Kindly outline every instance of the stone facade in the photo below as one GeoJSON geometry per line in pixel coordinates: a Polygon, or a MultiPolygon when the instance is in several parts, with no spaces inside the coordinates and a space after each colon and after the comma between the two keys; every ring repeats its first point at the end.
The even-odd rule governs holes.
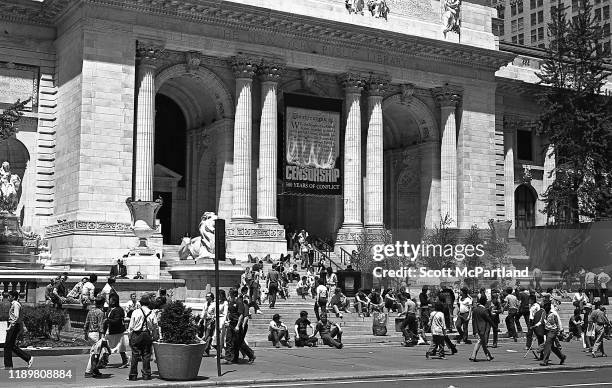
{"type": "MultiPolygon", "coordinates": [[[[491,31],[492,8],[463,1],[461,32],[443,35],[439,1],[390,1],[388,20],[347,12],[343,0],[269,1],[251,0],[181,2],[44,0],[38,13],[16,1],[6,1],[0,7],[5,32],[0,39],[0,77],[16,84],[24,97],[37,96],[15,140],[23,145],[10,153],[0,146],[0,156],[24,160],[23,223],[48,238],[55,263],[107,263],[137,243],[128,228],[130,219],[124,198],[151,199],[154,191],[172,191],[172,242],[195,230],[203,211],[213,211],[226,220],[229,254],[243,261],[248,253],[277,255],[286,251],[284,225],[301,223],[314,233],[335,238],[338,246],[352,249],[355,235],[366,229],[391,228],[399,237],[404,229],[432,228],[447,212],[460,229],[476,224],[485,229],[488,219],[514,219],[513,195],[526,164],[534,172],[530,184],[539,196],[551,180],[543,175],[555,162],[538,154],[529,161],[518,160],[512,127],[517,120],[532,120],[536,115],[533,93],[537,58],[500,45],[491,31]],[[277,187],[277,138],[284,116],[283,94],[290,92],[343,100],[344,197],[282,199],[277,187]],[[157,93],[171,98],[180,108],[186,123],[185,164],[184,176],[155,166],[153,151],[155,139],[154,103],[157,93]],[[29,67],[36,78],[32,89],[5,69],[10,64],[29,67]]],[[[7,104],[15,95],[1,91],[0,103],[7,104]]],[[[547,142],[534,136],[534,149],[547,142]]],[[[152,242],[161,250],[161,235],[152,242]]],[[[537,213],[537,224],[547,222],[537,213]]]]}

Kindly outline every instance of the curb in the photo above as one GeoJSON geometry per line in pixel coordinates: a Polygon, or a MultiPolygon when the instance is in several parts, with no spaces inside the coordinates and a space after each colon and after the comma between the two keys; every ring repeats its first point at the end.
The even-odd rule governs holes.
{"type": "MultiPolygon", "coordinates": [[[[431,371],[421,372],[389,371],[367,375],[347,375],[325,376],[325,382],[344,381],[348,381],[358,379],[372,379],[426,377],[459,377],[471,375],[480,375],[495,374],[502,375],[507,373],[526,372],[549,371],[562,371],[588,369],[599,369],[612,367],[612,365],[587,365],[575,366],[556,365],[545,367],[534,367],[510,369],[503,369],[499,368],[487,370],[467,371],[431,371]]],[[[197,381],[175,382],[160,381],[159,383],[148,383],[148,387],[166,388],[181,387],[196,387],[250,385],[275,384],[309,382],[321,382],[321,376],[290,378],[292,377],[279,378],[253,379],[239,379],[223,381],[197,381]]],[[[131,383],[127,381],[121,384],[121,388],[138,387],[142,387],[142,383],[131,383]]],[[[96,388],[116,388],[118,385],[97,385],[96,388]]]]}

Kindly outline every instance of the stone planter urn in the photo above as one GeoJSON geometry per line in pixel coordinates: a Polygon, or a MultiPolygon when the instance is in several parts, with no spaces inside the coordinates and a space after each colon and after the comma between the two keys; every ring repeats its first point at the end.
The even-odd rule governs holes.
{"type": "Polygon", "coordinates": [[[156,231],[155,221],[157,213],[163,204],[163,200],[160,198],[154,201],[133,201],[131,197],[126,199],[126,204],[131,213],[132,225],[132,230],[139,241],[139,245],[133,249],[132,253],[140,255],[154,255],[155,251],[148,246],[147,241],[156,231]]]}
{"type": "Polygon", "coordinates": [[[202,360],[202,356],[206,346],[204,343],[190,344],[176,344],[157,342],[153,343],[160,378],[167,380],[177,380],[181,381],[194,380],[198,377],[198,374],[202,360]]]}
{"type": "Polygon", "coordinates": [[[493,233],[493,237],[497,240],[501,240],[507,242],[509,237],[509,231],[512,224],[511,220],[502,221],[498,221],[491,219],[488,222],[491,228],[493,233]]]}

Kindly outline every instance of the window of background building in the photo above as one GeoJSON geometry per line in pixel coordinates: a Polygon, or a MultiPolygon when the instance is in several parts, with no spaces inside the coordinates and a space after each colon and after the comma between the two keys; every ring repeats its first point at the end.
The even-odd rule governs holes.
{"type": "Polygon", "coordinates": [[[603,18],[604,20],[608,20],[610,17],[610,6],[604,6],[603,9],[603,18]]]}
{"type": "Polygon", "coordinates": [[[517,41],[517,36],[512,36],[511,39],[512,43],[515,43],[516,45],[517,41]]]}
{"type": "Polygon", "coordinates": [[[523,35],[522,33],[518,35],[518,44],[524,45],[524,33],[523,35]]]}
{"type": "Polygon", "coordinates": [[[531,26],[535,26],[537,23],[537,15],[536,13],[532,13],[531,16],[531,26]]]}
{"type": "Polygon", "coordinates": [[[595,0],[595,4],[600,4],[601,2],[601,0],[595,0]]]}
{"type": "Polygon", "coordinates": [[[536,43],[537,41],[537,31],[538,30],[535,29],[531,30],[531,40],[532,44],[536,43]]]}
{"type": "Polygon", "coordinates": [[[522,13],[523,11],[523,1],[521,0],[517,3],[517,11],[518,13],[522,13]]]}
{"type": "Polygon", "coordinates": [[[603,35],[605,36],[609,36],[610,34],[610,25],[611,24],[607,23],[605,25],[604,23],[603,30],[603,35]]]}
{"type": "Polygon", "coordinates": [[[539,11],[538,14],[538,23],[543,23],[544,19],[544,11],[539,11]]]}
{"type": "Polygon", "coordinates": [[[521,18],[518,18],[517,24],[517,28],[519,31],[523,29],[524,27],[524,18],[520,17],[521,18]]]}
{"type": "Polygon", "coordinates": [[[532,10],[536,8],[536,0],[530,0],[530,9],[532,10]]]}
{"type": "Polygon", "coordinates": [[[605,42],[603,46],[604,48],[604,52],[608,54],[609,55],[611,51],[611,43],[609,42],[605,42]]]}
{"type": "Polygon", "coordinates": [[[532,131],[517,130],[517,155],[519,160],[533,161],[532,142],[532,131]]]}
{"type": "Polygon", "coordinates": [[[544,49],[546,47],[544,43],[540,43],[539,45],[538,43],[538,47],[544,49]]]}
{"type": "Polygon", "coordinates": [[[511,16],[515,16],[517,12],[517,9],[516,4],[511,4],[511,16]]]}
{"type": "Polygon", "coordinates": [[[537,0],[537,6],[539,7],[543,6],[543,0],[537,0]]]}
{"type": "Polygon", "coordinates": [[[596,21],[600,21],[601,19],[601,9],[599,8],[597,9],[595,9],[594,14],[594,20],[596,21]]]}
{"type": "Polygon", "coordinates": [[[512,33],[517,32],[517,22],[516,20],[512,20],[511,23],[511,31],[512,33]]]}
{"type": "Polygon", "coordinates": [[[544,27],[540,27],[539,29],[538,27],[538,40],[543,40],[544,38],[544,27]]]}

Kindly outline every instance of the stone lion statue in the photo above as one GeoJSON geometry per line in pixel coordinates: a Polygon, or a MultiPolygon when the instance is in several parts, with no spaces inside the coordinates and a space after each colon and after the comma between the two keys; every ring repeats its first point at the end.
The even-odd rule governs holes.
{"type": "Polygon", "coordinates": [[[21,184],[21,180],[17,174],[11,174],[9,162],[5,161],[0,168],[0,212],[7,212],[11,214],[15,214],[19,201],[18,194],[21,184]]]}
{"type": "Polygon", "coordinates": [[[194,238],[184,237],[179,250],[179,256],[181,260],[186,260],[190,258],[194,259],[209,258],[214,258],[215,254],[214,244],[215,242],[215,220],[219,217],[213,212],[205,212],[202,216],[199,225],[200,236],[194,238]]]}

